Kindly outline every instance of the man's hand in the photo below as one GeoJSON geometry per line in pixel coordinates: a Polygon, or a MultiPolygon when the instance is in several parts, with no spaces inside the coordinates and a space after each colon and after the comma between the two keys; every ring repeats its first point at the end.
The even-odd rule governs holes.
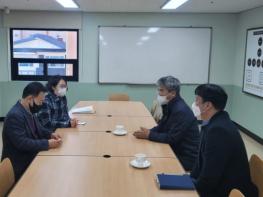
{"type": "Polygon", "coordinates": [[[143,127],[140,127],[140,130],[134,132],[133,134],[136,138],[141,139],[148,139],[149,138],[150,130],[143,127]]]}
{"type": "Polygon", "coordinates": [[[55,140],[57,139],[50,139],[49,141],[48,139],[49,149],[60,147],[59,146],[61,145],[62,141],[61,139],[55,140]]]}
{"type": "Polygon", "coordinates": [[[56,133],[52,133],[51,135],[51,139],[53,139],[57,140],[61,139],[61,136],[60,135],[56,133]]]}
{"type": "Polygon", "coordinates": [[[77,127],[77,121],[78,123],[77,119],[73,118],[75,119],[71,119],[70,122],[72,128],[73,128],[77,127]]]}

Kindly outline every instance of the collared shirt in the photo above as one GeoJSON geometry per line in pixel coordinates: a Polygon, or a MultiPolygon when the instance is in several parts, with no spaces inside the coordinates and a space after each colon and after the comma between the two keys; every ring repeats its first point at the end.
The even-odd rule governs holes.
{"type": "Polygon", "coordinates": [[[49,92],[46,97],[41,109],[37,115],[37,117],[42,126],[48,129],[55,130],[58,128],[63,128],[70,127],[70,118],[68,112],[67,100],[65,96],[63,97],[56,96],[56,95],[50,92],[49,92]]]}
{"type": "Polygon", "coordinates": [[[32,133],[33,135],[36,139],[39,138],[38,134],[37,133],[37,129],[34,117],[31,113],[31,116],[27,117],[27,119],[29,123],[32,130],[32,133]]]}
{"type": "MultiPolygon", "coordinates": [[[[32,135],[33,135],[35,139],[38,139],[39,137],[38,133],[37,128],[34,117],[32,113],[25,109],[24,109],[26,121],[27,121],[32,131],[32,135]]],[[[20,100],[18,103],[21,105],[20,100]]]]}
{"type": "Polygon", "coordinates": [[[202,127],[208,125],[209,124],[209,120],[202,120],[202,124],[201,125],[202,127]]]}

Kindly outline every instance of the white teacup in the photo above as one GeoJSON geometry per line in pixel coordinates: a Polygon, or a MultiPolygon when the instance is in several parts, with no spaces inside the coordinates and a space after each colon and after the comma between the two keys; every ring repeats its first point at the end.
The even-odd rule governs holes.
{"type": "Polygon", "coordinates": [[[140,153],[136,154],[135,153],[135,158],[136,162],[140,165],[144,163],[146,160],[147,159],[146,154],[140,153]]]}
{"type": "Polygon", "coordinates": [[[122,125],[116,125],[115,129],[117,130],[115,131],[122,132],[124,130],[124,126],[122,125]]]}

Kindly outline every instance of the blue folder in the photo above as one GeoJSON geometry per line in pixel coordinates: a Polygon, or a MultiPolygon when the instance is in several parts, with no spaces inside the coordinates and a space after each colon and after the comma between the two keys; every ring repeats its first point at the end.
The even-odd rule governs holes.
{"type": "Polygon", "coordinates": [[[157,183],[159,184],[159,188],[162,189],[169,189],[186,190],[194,190],[195,188],[195,187],[189,175],[185,174],[186,175],[180,175],[162,174],[157,174],[157,183]]]}

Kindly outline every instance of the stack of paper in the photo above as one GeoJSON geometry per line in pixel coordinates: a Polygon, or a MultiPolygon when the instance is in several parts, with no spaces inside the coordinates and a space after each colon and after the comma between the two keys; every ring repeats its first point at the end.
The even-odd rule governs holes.
{"type": "Polygon", "coordinates": [[[86,114],[95,113],[93,106],[84,106],[86,107],[82,107],[71,109],[70,113],[71,112],[73,114],[86,114]]]}

